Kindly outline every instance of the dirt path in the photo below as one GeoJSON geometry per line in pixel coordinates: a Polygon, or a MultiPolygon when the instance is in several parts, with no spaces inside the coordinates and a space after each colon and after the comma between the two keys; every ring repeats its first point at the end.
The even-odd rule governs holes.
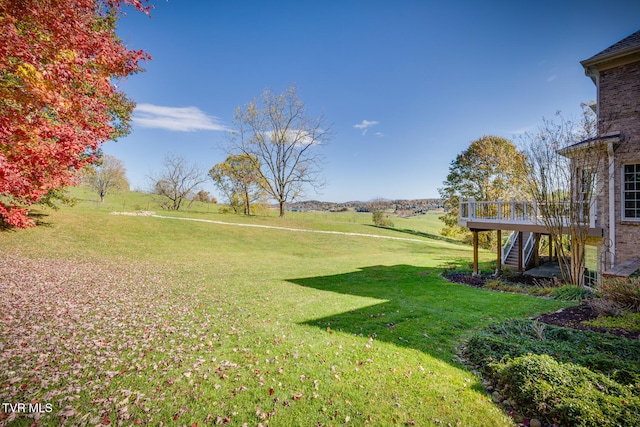
{"type": "Polygon", "coordinates": [[[190,218],[185,218],[157,215],[150,215],[156,218],[180,220],[202,222],[223,225],[245,227],[250,227],[281,230],[296,232],[343,235],[374,238],[394,240],[400,241],[417,242],[424,243],[426,240],[378,235],[362,233],[344,232],[335,231],[315,230],[302,229],[285,227],[261,225],[257,224],[250,224],[234,223],[211,220],[190,218]]]}

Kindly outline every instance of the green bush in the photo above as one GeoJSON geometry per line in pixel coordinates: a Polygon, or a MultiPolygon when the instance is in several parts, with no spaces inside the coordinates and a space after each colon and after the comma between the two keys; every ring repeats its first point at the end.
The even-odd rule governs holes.
{"type": "Polygon", "coordinates": [[[586,367],[593,371],[607,375],[624,384],[635,385],[640,391],[640,341],[628,339],[612,335],[546,325],[541,332],[532,320],[518,319],[488,326],[479,331],[466,342],[462,354],[471,364],[485,371],[490,363],[530,354],[549,354],[561,362],[569,362],[586,367]]]}
{"type": "Polygon", "coordinates": [[[560,300],[569,301],[579,301],[591,297],[592,293],[587,289],[583,287],[579,286],[569,285],[564,285],[556,288],[553,288],[549,295],[552,298],[560,300]]]}
{"type": "Polygon", "coordinates": [[[584,322],[586,324],[597,327],[612,328],[623,328],[629,331],[640,331],[640,313],[632,313],[628,312],[626,313],[622,313],[617,316],[601,316],[592,320],[584,322]]]}
{"type": "Polygon", "coordinates": [[[387,218],[385,218],[385,214],[384,211],[376,210],[372,212],[372,220],[375,225],[381,227],[394,227],[394,223],[390,220],[387,218]]]}
{"type": "Polygon", "coordinates": [[[635,426],[640,418],[640,397],[634,387],[622,385],[604,375],[571,363],[559,363],[549,355],[533,355],[529,354],[501,363],[493,364],[489,367],[502,390],[517,404],[518,408],[532,415],[547,417],[562,425],[587,427],[594,426],[635,426]]]}

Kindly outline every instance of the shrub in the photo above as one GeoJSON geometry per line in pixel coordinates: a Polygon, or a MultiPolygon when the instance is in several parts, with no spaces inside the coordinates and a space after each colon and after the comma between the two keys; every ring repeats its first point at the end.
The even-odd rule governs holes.
{"type": "Polygon", "coordinates": [[[610,328],[623,328],[629,331],[640,331],[640,313],[631,313],[627,312],[621,314],[618,316],[601,316],[596,319],[584,322],[584,323],[592,326],[610,328]]]}
{"type": "Polygon", "coordinates": [[[564,285],[559,287],[553,288],[550,293],[550,297],[558,300],[573,301],[579,301],[591,297],[592,293],[587,289],[583,287],[579,286],[569,285],[564,285]]]}
{"type": "Polygon", "coordinates": [[[594,298],[588,302],[592,309],[600,316],[614,316],[612,317],[621,316],[624,312],[624,308],[617,303],[611,300],[603,298],[594,298]]]}
{"type": "Polygon", "coordinates": [[[533,285],[534,285],[541,288],[554,288],[559,287],[563,285],[562,281],[556,277],[551,277],[553,278],[534,278],[532,281],[533,285]]]}
{"type": "Polygon", "coordinates": [[[499,384],[512,400],[516,402],[519,408],[528,413],[547,417],[562,425],[583,427],[633,425],[640,419],[640,396],[634,394],[634,387],[622,385],[601,374],[571,363],[559,363],[550,356],[530,354],[490,366],[499,384]]]}
{"type": "Polygon", "coordinates": [[[539,332],[540,326],[536,327],[533,320],[518,319],[488,326],[475,334],[467,341],[463,350],[463,355],[469,362],[485,371],[490,363],[522,356],[530,353],[552,355],[561,362],[571,362],[588,368],[592,371],[615,377],[617,381],[626,384],[634,384],[640,391],[640,341],[634,341],[612,335],[546,325],[543,332],[539,332]]]}
{"type": "Polygon", "coordinates": [[[507,284],[503,282],[499,279],[495,278],[496,279],[490,279],[486,281],[485,282],[483,287],[486,289],[493,290],[505,290],[508,286],[507,284]]]}
{"type": "Polygon", "coordinates": [[[376,210],[372,212],[372,220],[375,225],[381,227],[393,227],[394,223],[390,220],[387,218],[385,218],[385,212],[380,210],[376,210]]]}
{"type": "Polygon", "coordinates": [[[602,299],[605,300],[611,301],[613,305],[617,306],[625,310],[633,312],[640,312],[640,278],[636,277],[625,279],[610,279],[603,281],[599,289],[602,299]]]}

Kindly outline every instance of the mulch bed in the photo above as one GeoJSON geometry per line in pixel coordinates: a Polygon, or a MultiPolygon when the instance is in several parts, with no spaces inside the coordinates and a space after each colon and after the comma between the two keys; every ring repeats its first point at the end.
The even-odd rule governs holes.
{"type": "Polygon", "coordinates": [[[536,320],[547,324],[583,330],[589,330],[602,333],[607,333],[631,339],[640,339],[640,331],[631,331],[621,328],[605,328],[592,326],[583,324],[582,322],[595,319],[599,316],[592,307],[586,302],[577,306],[571,307],[552,313],[547,313],[539,316],[536,320]]]}
{"type": "MultiPolygon", "coordinates": [[[[453,273],[449,274],[443,275],[446,279],[452,282],[464,284],[475,287],[482,288],[487,280],[495,279],[494,275],[485,276],[487,275],[481,275],[475,276],[464,273],[453,273]]],[[[537,281],[548,281],[552,279],[541,278],[525,275],[514,275],[512,276],[500,276],[500,279],[514,284],[534,286],[537,281]]]]}

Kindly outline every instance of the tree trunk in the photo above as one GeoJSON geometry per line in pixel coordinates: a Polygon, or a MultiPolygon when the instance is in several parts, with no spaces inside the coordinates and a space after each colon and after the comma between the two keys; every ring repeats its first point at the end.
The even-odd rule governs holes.
{"type": "Polygon", "coordinates": [[[250,206],[250,202],[248,188],[245,187],[245,196],[244,194],[245,200],[245,213],[246,215],[250,215],[251,213],[250,206]]]}
{"type": "Polygon", "coordinates": [[[577,238],[573,238],[571,246],[571,281],[573,285],[578,286],[585,287],[584,272],[585,261],[584,256],[584,244],[577,238]]]}
{"type": "Polygon", "coordinates": [[[571,262],[567,255],[567,253],[564,248],[562,234],[555,230],[551,232],[550,239],[550,250],[553,251],[549,253],[552,261],[553,259],[552,253],[555,252],[555,257],[561,270],[562,280],[567,283],[571,283],[572,276],[571,271],[571,262]],[[551,248],[551,244],[553,244],[553,248],[551,248]]]}
{"type": "Polygon", "coordinates": [[[279,215],[281,218],[285,216],[285,212],[284,208],[285,206],[285,202],[282,200],[280,200],[279,203],[279,210],[280,214],[279,215]]]}

